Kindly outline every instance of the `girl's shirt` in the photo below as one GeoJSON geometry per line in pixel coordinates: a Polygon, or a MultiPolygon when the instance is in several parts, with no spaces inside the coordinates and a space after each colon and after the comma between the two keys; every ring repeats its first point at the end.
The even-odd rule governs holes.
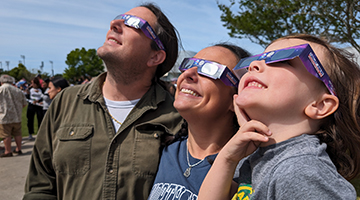
{"type": "Polygon", "coordinates": [[[240,161],[239,169],[237,170],[239,174],[239,183],[238,192],[233,199],[274,199],[278,200],[299,199],[356,199],[356,192],[352,184],[343,178],[337,171],[335,166],[326,152],[326,143],[321,144],[318,138],[314,135],[303,134],[303,135],[290,139],[286,141],[265,147],[261,147],[251,155],[240,161]]]}

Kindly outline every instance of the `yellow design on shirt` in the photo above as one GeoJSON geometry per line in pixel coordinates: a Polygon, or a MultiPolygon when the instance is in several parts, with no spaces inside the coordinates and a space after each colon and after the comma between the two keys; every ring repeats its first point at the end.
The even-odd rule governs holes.
{"type": "Polygon", "coordinates": [[[249,184],[240,184],[238,188],[238,189],[237,193],[233,196],[232,200],[249,200],[250,198],[250,196],[253,192],[252,186],[249,184]]]}

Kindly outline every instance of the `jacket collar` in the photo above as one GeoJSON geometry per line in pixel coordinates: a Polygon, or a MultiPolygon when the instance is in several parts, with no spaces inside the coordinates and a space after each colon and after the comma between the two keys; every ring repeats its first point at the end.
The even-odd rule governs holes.
{"type": "MultiPolygon", "coordinates": [[[[84,100],[88,100],[94,103],[99,102],[100,104],[105,106],[104,97],[103,99],[102,90],[102,86],[105,80],[107,73],[108,72],[104,72],[97,77],[93,79],[94,80],[81,89],[79,91],[77,95],[84,100]]],[[[157,83],[153,83],[149,90],[145,93],[136,106],[137,107],[141,109],[142,108],[148,107],[148,109],[156,109],[158,104],[164,101],[166,97],[166,92],[164,88],[162,87],[157,83]]]]}

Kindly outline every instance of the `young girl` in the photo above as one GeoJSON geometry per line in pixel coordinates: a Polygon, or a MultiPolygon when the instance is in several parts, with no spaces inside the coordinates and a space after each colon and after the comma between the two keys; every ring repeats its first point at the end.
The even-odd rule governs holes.
{"type": "Polygon", "coordinates": [[[248,72],[241,78],[238,89],[238,94],[234,101],[241,111],[238,119],[241,127],[237,134],[228,142],[220,152],[207,176],[204,181],[199,194],[199,199],[232,199],[356,199],[356,192],[353,186],[347,181],[353,178],[359,173],[360,151],[359,103],[360,87],[360,71],[357,65],[347,57],[345,53],[316,37],[308,35],[297,35],[284,37],[274,41],[266,48],[265,53],[245,59],[236,68],[248,67],[248,72]],[[233,196],[232,178],[239,160],[256,150],[253,154],[240,161],[237,171],[239,175],[239,181],[237,193],[233,196]]]}

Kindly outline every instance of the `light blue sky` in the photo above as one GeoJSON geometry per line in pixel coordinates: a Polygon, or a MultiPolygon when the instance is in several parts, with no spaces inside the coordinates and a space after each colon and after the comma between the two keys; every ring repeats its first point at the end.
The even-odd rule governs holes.
{"type": "MultiPolygon", "coordinates": [[[[42,61],[44,62],[44,67],[43,71],[51,74],[51,65],[50,61],[53,61],[54,74],[62,73],[67,66],[65,62],[67,54],[76,48],[96,49],[103,44],[111,20],[117,15],[125,12],[145,1],[141,0],[48,0],[2,0],[0,8],[0,67],[7,71],[6,61],[10,61],[9,69],[16,67],[20,61],[23,62],[21,55],[25,55],[25,65],[30,71],[34,69],[39,69],[42,61]]],[[[259,53],[263,51],[262,47],[245,39],[234,39],[229,37],[227,33],[227,29],[223,27],[220,18],[221,12],[218,8],[215,0],[153,0],[163,11],[178,30],[185,50],[193,51],[197,52],[203,48],[218,42],[230,42],[238,45],[246,49],[253,54],[259,53]]],[[[230,0],[219,0],[229,6],[230,0]]]]}

